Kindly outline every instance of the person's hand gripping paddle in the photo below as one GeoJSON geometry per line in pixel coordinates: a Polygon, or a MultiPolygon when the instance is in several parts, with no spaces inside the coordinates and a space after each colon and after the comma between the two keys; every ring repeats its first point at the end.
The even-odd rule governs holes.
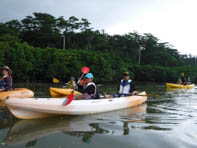
{"type": "MultiPolygon", "coordinates": [[[[67,99],[65,99],[64,103],[63,101],[63,106],[65,106],[71,103],[74,98],[74,94],[75,88],[74,88],[71,93],[71,95],[70,93],[67,97],[67,99]]],[[[79,83],[85,74],[86,74],[91,70],[87,67],[84,67],[81,69],[82,73],[82,74],[78,82],[79,83]]]]}

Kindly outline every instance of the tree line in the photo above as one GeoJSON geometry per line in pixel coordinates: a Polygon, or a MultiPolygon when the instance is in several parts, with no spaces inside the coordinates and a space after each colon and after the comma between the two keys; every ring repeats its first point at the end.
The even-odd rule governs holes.
{"type": "Polygon", "coordinates": [[[46,13],[33,13],[33,16],[27,16],[21,20],[12,20],[4,23],[0,23],[0,65],[6,64],[13,68],[15,72],[15,78],[18,80],[22,79],[29,80],[48,80],[52,77],[57,76],[67,80],[70,75],[77,76],[81,66],[86,65],[90,65],[91,69],[98,77],[98,81],[113,81],[121,77],[121,72],[129,70],[136,80],[145,81],[175,81],[183,70],[195,79],[196,63],[196,57],[185,55],[181,55],[169,42],[162,42],[156,37],[149,33],[146,33],[141,35],[136,32],[132,32],[122,35],[110,35],[104,32],[104,30],[97,30],[93,28],[88,20],[84,18],[79,19],[73,16],[66,19],[62,16],[57,18],[50,14],[46,13]],[[141,53],[141,60],[139,66],[139,56],[141,53]],[[41,74],[43,78],[39,78],[41,74]]]}

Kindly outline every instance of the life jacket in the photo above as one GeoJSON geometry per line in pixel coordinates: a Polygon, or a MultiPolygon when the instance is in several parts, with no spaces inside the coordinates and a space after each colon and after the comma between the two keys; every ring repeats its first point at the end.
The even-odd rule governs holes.
{"type": "Polygon", "coordinates": [[[125,82],[125,80],[121,80],[119,91],[119,94],[127,94],[131,93],[129,92],[131,88],[130,86],[132,82],[132,80],[129,80],[125,82]]]}
{"type": "Polygon", "coordinates": [[[81,80],[81,85],[84,86],[86,82],[86,80],[81,80]]]}
{"type": "Polygon", "coordinates": [[[70,81],[68,83],[68,88],[73,89],[76,85],[77,84],[73,81],[74,82],[70,81]]]}
{"type": "MultiPolygon", "coordinates": [[[[91,83],[87,83],[84,85],[84,89],[85,89],[89,86],[92,85],[96,88],[95,89],[94,93],[90,94],[88,94],[93,100],[94,99],[98,98],[98,90],[96,84],[93,82],[89,82],[91,83]]],[[[87,95],[87,94],[86,94],[86,95],[87,95]]]]}

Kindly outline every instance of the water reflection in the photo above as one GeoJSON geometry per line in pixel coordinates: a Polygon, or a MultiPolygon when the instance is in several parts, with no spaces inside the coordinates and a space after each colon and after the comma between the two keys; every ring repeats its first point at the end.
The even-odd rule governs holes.
{"type": "MultiPolygon", "coordinates": [[[[39,148],[44,147],[93,147],[97,148],[109,146],[115,148],[126,147],[144,148],[148,147],[155,148],[161,147],[164,148],[168,147],[173,148],[193,148],[197,147],[197,134],[195,130],[197,123],[197,89],[179,90],[166,90],[164,85],[150,84],[141,84],[136,86],[138,90],[146,90],[149,94],[154,94],[148,97],[147,105],[137,107],[118,111],[86,116],[67,116],[52,118],[33,120],[17,120],[11,116],[8,111],[0,111],[0,142],[4,142],[6,148],[13,147],[35,147],[39,148]],[[155,97],[154,93],[161,97],[155,97]]],[[[46,86],[45,94],[41,94],[43,88],[37,89],[36,87],[32,89],[38,92],[36,97],[41,97],[38,95],[47,96],[49,86],[46,86]]],[[[110,92],[113,90],[110,86],[110,92]]]]}
{"type": "Polygon", "coordinates": [[[7,108],[3,107],[0,107],[0,129],[3,128],[5,128],[5,126],[9,126],[10,124],[11,122],[12,124],[13,118],[13,117],[7,108]]]}
{"type": "Polygon", "coordinates": [[[4,109],[2,108],[6,107],[5,101],[0,101],[0,109],[4,109]]]}
{"type": "Polygon", "coordinates": [[[159,99],[155,100],[153,99],[149,99],[148,103],[148,106],[146,118],[147,123],[152,124],[151,127],[152,129],[154,126],[158,126],[154,129],[156,130],[167,130],[174,129],[179,126],[180,126],[186,122],[192,123],[195,122],[195,119],[190,117],[197,117],[197,110],[196,105],[197,107],[196,89],[167,89],[165,94],[159,99]]]}
{"type": "Polygon", "coordinates": [[[145,103],[144,105],[128,109],[118,111],[93,115],[83,116],[69,116],[52,118],[32,120],[19,120],[11,127],[9,132],[7,136],[4,141],[7,145],[26,144],[31,145],[31,143],[36,144],[36,139],[47,136],[59,133],[63,133],[69,135],[80,137],[83,142],[89,143],[94,135],[99,134],[103,134],[124,135],[128,135],[130,130],[129,123],[134,122],[138,122],[143,119],[139,116],[145,114],[147,105],[145,103]],[[114,120],[116,122],[110,122],[114,120]]]}

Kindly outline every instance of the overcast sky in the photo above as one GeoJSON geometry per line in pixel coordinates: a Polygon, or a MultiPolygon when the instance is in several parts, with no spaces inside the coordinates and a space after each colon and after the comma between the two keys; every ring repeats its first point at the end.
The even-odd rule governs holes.
{"type": "Polygon", "coordinates": [[[33,12],[44,12],[49,13],[57,17],[62,16],[66,18],[71,16],[75,16],[78,18],[86,18],[92,23],[92,27],[99,30],[104,29],[107,33],[112,34],[122,34],[134,31],[138,31],[140,34],[145,33],[151,33],[162,41],[171,43],[176,48],[183,54],[188,54],[197,55],[196,43],[197,25],[197,7],[197,0],[0,0],[0,22],[5,22],[14,19],[22,20],[21,19],[28,15],[32,15],[33,12]]]}

